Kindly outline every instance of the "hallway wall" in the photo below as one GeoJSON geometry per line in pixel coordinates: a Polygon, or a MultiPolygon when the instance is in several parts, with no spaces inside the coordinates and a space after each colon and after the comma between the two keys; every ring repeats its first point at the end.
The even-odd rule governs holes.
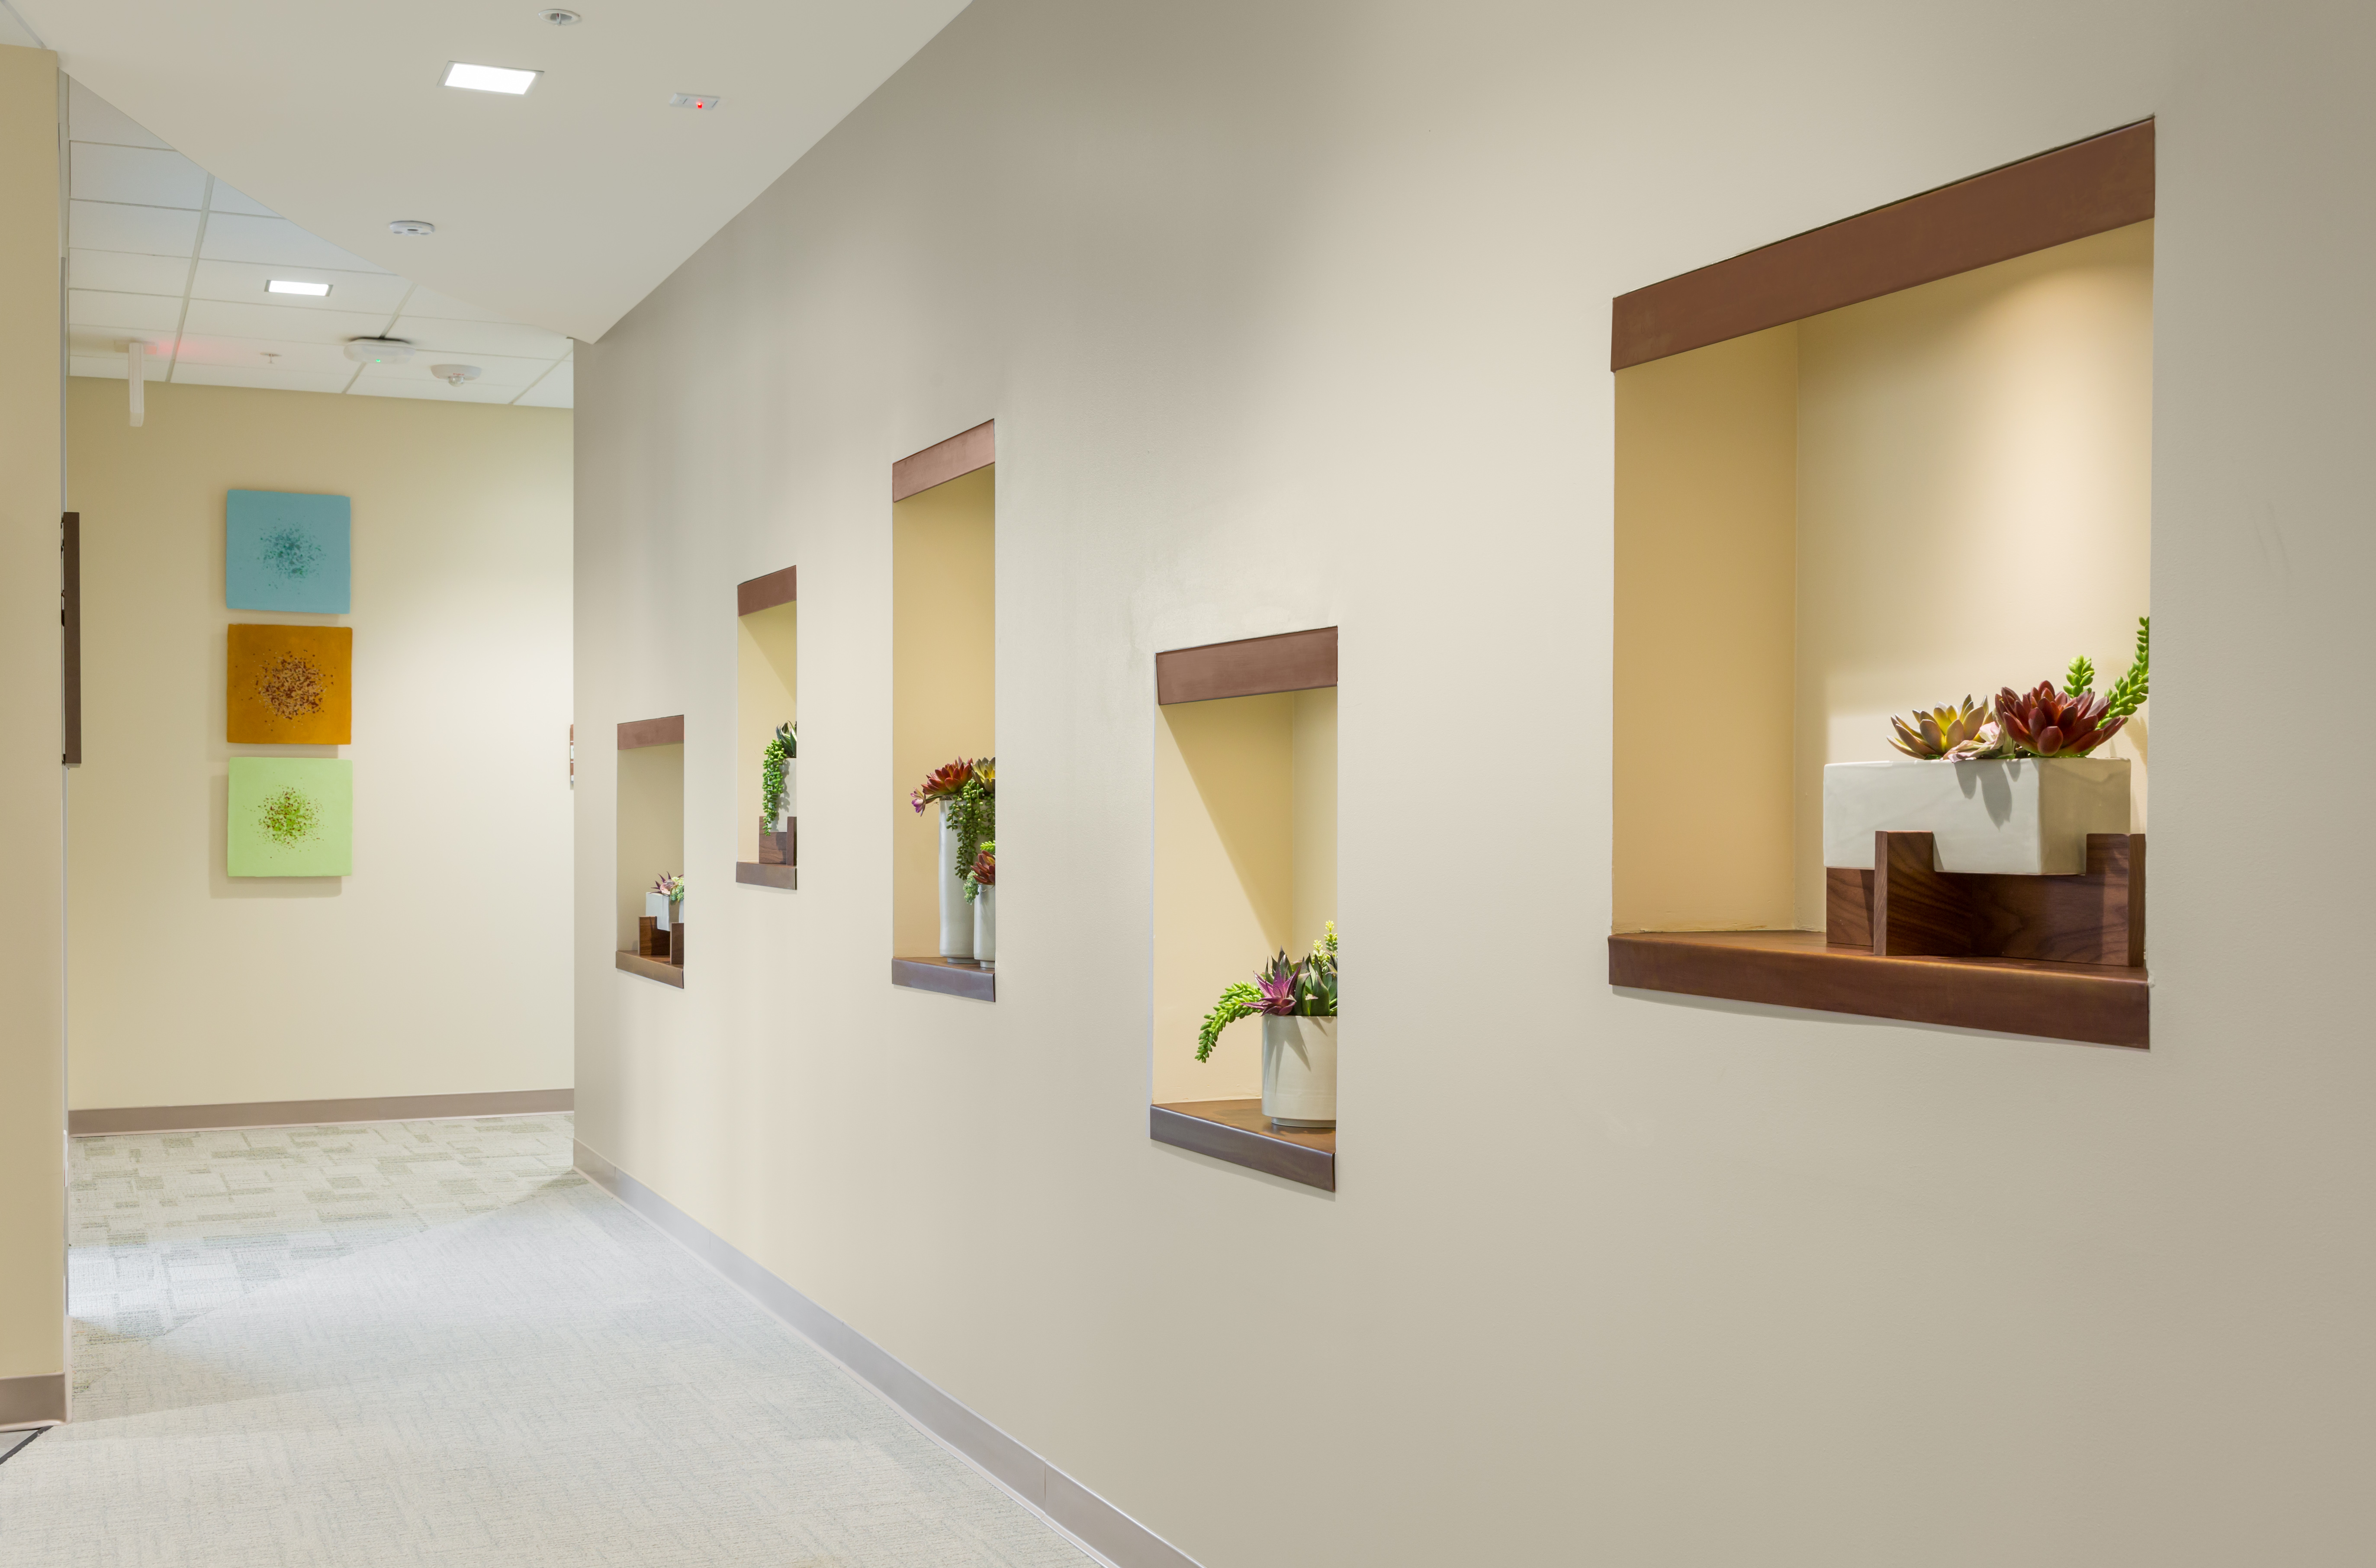
{"type": "Polygon", "coordinates": [[[568,918],[571,417],[565,410],[172,385],[150,386],[144,426],[128,426],[124,382],[76,377],[68,398],[71,498],[83,516],[87,760],[71,781],[71,1104],[78,1110],[555,1089],[572,1084],[568,918]],[[231,879],[224,866],[226,759],[232,754],[343,755],[355,763],[354,872],[345,878],[231,879]],[[352,500],[353,612],[341,616],[226,609],[223,580],[224,494],[232,488],[339,493],[352,500]],[[353,627],[353,744],[339,748],[225,743],[225,627],[235,621],[353,627]]]}
{"type": "MultiPolygon", "coordinates": [[[[2361,454],[2376,413],[2366,72],[2376,11],[2311,4],[1996,5],[1208,4],[981,0],[579,361],[577,723],[684,714],[687,858],[704,927],[681,992],[613,970],[612,754],[592,751],[577,804],[578,1136],[595,1151],[1209,1568],[1493,1562],[1952,1568],[2348,1562],[2376,1527],[2370,1498],[2376,1059],[2351,981],[2376,850],[2356,824],[2376,739],[2346,719],[2376,552],[2361,454]],[[1610,991],[1602,938],[1610,926],[1612,295],[2148,114],[2158,115],[2151,605],[2158,626],[2149,1053],[1610,991]],[[1329,624],[1341,626],[1339,925],[1346,980],[1337,1192],[1325,1194],[1148,1141],[1154,652],[1329,624]],[[892,803],[890,463],[996,418],[999,1000],[988,1005],[887,985],[892,803]],[[734,583],[796,563],[801,596],[801,890],[734,886],[734,583]],[[2243,765],[2233,713],[2282,754],[2243,765]]],[[[1720,727],[1740,696],[1719,681],[1672,694],[1720,727]]]]}
{"type": "Polygon", "coordinates": [[[9,891],[0,905],[0,1424],[65,1415],[65,1091],[63,1053],[62,659],[60,627],[60,219],[57,56],[45,51],[0,44],[0,860],[7,868],[9,891]]]}

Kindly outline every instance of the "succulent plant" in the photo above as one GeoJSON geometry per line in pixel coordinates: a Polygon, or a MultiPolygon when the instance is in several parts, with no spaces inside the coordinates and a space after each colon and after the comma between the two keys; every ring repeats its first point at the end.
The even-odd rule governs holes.
{"type": "Polygon", "coordinates": [[[1297,1012],[1298,992],[1302,966],[1301,961],[1289,959],[1282,950],[1258,976],[1255,984],[1260,1000],[1257,1009],[1264,1014],[1273,1016],[1291,1016],[1297,1012]]]}
{"type": "Polygon", "coordinates": [[[972,760],[960,757],[951,763],[934,769],[911,795],[911,807],[921,815],[929,804],[957,796],[975,776],[976,765],[972,760]]]}
{"type": "Polygon", "coordinates": [[[994,886],[996,882],[995,866],[996,850],[994,841],[984,841],[976,855],[968,879],[976,886],[994,886]]]}
{"type": "Polygon", "coordinates": [[[1915,713],[1913,725],[1893,716],[1891,744],[1906,755],[1925,760],[1943,758],[1978,738],[1991,717],[1987,704],[1975,707],[1968,694],[1960,707],[1946,707],[1915,713]]]}
{"type": "Polygon", "coordinates": [[[2043,683],[2026,695],[2005,687],[1995,700],[2005,740],[2021,754],[2040,757],[2082,757],[2107,742],[2123,727],[2126,719],[2109,717],[2109,699],[2091,693],[2058,694],[2051,683],[2043,683]]]}
{"type": "Polygon", "coordinates": [[[1258,1015],[1336,1017],[1338,1003],[1336,938],[1332,921],[1322,938],[1313,944],[1309,958],[1291,960],[1284,951],[1276,954],[1252,984],[1237,981],[1226,989],[1200,1027],[1196,1060],[1207,1062],[1224,1028],[1239,1019],[1258,1015]]]}
{"type": "Polygon", "coordinates": [[[2130,669],[2116,682],[2108,696],[2108,711],[2115,719],[2123,719],[2134,714],[2147,699],[2149,693],[2149,617],[2141,617],[2137,635],[2135,658],[2130,669]]]}

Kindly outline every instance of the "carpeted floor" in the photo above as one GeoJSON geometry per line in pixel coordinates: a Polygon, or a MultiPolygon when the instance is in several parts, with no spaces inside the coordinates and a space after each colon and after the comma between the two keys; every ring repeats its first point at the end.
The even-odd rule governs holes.
{"type": "Polygon", "coordinates": [[[0,1563],[43,1565],[362,1565],[766,1564],[769,1568],[1087,1568],[1089,1560],[1045,1523],[906,1422],[888,1404],[567,1167],[568,1121],[555,1118],[77,1141],[74,1265],[78,1362],[87,1347],[106,1363],[77,1398],[77,1418],[0,1467],[0,1563]]]}

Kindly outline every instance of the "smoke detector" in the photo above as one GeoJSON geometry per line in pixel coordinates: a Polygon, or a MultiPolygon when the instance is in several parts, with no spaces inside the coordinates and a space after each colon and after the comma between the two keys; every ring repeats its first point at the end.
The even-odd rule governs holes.
{"type": "Polygon", "coordinates": [[[575,25],[582,20],[581,15],[576,11],[564,8],[556,7],[541,10],[538,14],[541,19],[552,25],[558,26],[575,25]]]}
{"type": "Polygon", "coordinates": [[[481,367],[466,364],[442,363],[430,366],[430,373],[457,388],[466,383],[477,379],[481,374],[481,367]]]}
{"type": "Polygon", "coordinates": [[[403,236],[426,236],[435,233],[435,224],[424,220],[399,220],[389,222],[389,230],[392,234],[403,236]]]}
{"type": "Polygon", "coordinates": [[[371,337],[349,339],[344,347],[344,352],[350,361],[367,364],[401,364],[409,362],[414,355],[414,346],[409,341],[398,339],[371,337]]]}

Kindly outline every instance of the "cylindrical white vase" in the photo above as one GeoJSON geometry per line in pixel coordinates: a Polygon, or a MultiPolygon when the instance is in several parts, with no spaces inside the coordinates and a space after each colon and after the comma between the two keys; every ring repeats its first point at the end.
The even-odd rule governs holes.
{"type": "Polygon", "coordinates": [[[1333,1129],[1336,1120],[1336,1017],[1263,1016],[1262,1107],[1264,1114],[1283,1127],[1333,1129]]]}
{"type": "Polygon", "coordinates": [[[938,874],[940,930],[939,954],[943,958],[969,959],[973,956],[974,922],[972,907],[965,897],[965,882],[954,870],[958,838],[947,804],[943,802],[939,839],[938,874]]]}
{"type": "Polygon", "coordinates": [[[986,969],[993,968],[996,944],[995,885],[979,886],[972,904],[973,924],[973,951],[975,958],[986,969]]]}
{"type": "Polygon", "coordinates": [[[645,914],[657,920],[659,929],[664,932],[671,929],[671,904],[667,896],[661,893],[647,891],[645,914]]]}

